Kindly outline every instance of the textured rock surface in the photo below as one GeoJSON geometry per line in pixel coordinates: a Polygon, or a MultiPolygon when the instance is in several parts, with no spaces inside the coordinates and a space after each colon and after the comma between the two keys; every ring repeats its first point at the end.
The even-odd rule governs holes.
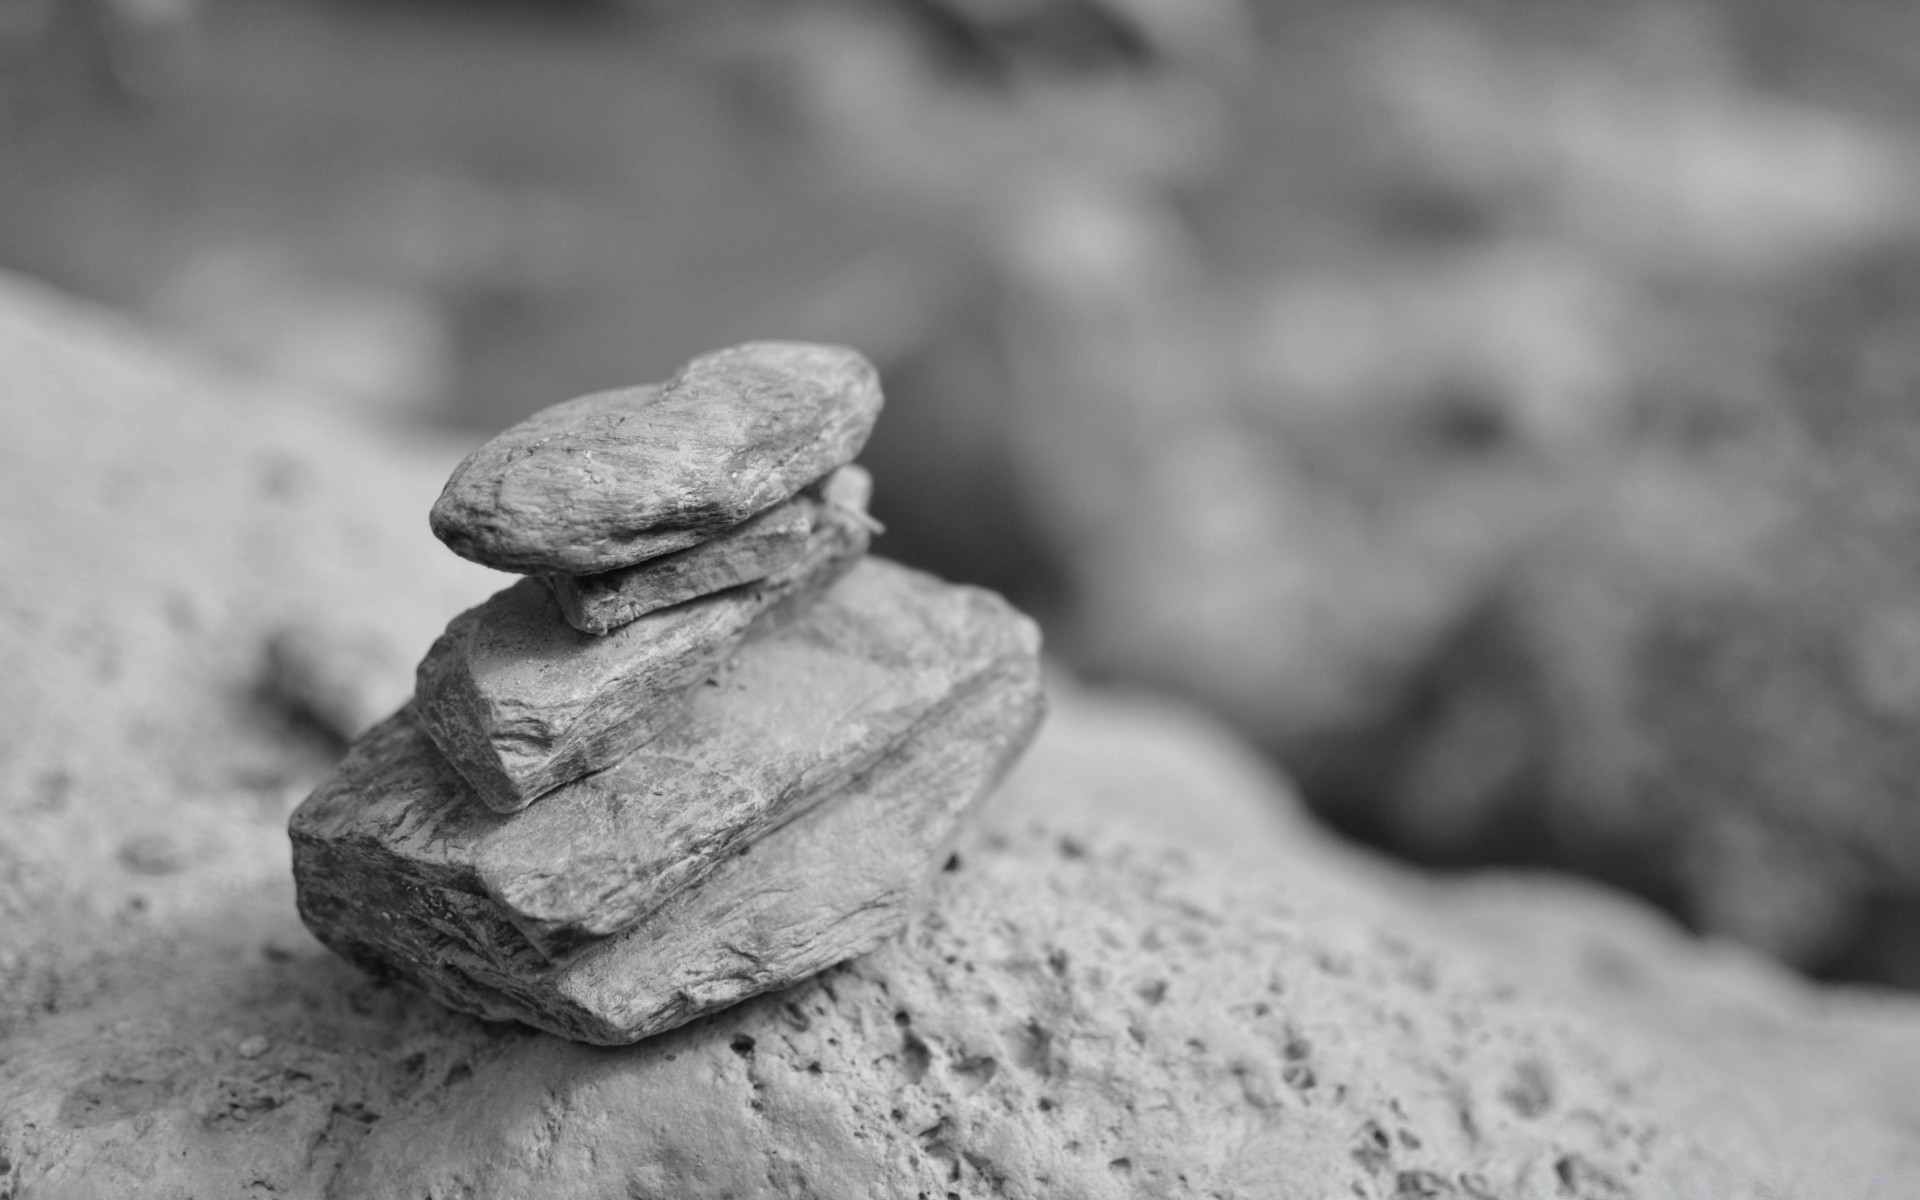
{"type": "Polygon", "coordinates": [[[607,571],[697,544],[788,498],[859,453],[882,406],[877,371],[850,348],[799,343],[750,343],[696,358],[665,384],[596,394],[553,406],[496,436],[461,463],[432,509],[431,528],[457,554],[499,569],[536,573],[587,574],[607,571]]]}
{"type": "Polygon", "coordinates": [[[569,624],[583,632],[602,635],[651,612],[735,586],[756,581],[797,564],[806,554],[810,538],[866,545],[871,520],[865,516],[872,481],[864,469],[849,464],[792,499],[698,545],[621,570],[586,576],[555,575],[546,577],[569,624]]]}
{"type": "Polygon", "coordinates": [[[1022,766],[940,877],[935,907],[889,947],[802,984],[626,1049],[597,1049],[455,1016],[404,989],[368,981],[299,936],[277,904],[234,914],[211,902],[175,933],[193,961],[143,966],[140,982],[38,1021],[0,1065],[0,1136],[25,1196],[241,1194],[253,1178],[288,1196],[679,1197],[1356,1195],[1904,1197],[1920,1177],[1910,1071],[1920,1056],[1920,1027],[1911,1005],[1814,992],[1732,952],[1709,956],[1639,909],[1536,882],[1467,889],[1418,881],[1337,850],[1291,820],[1257,767],[1210,727],[1165,711],[1067,696],[1022,766]]]}
{"type": "Polygon", "coordinates": [[[418,665],[415,706],[421,725],[488,806],[502,812],[516,811],[550,790],[606,767],[656,736],[678,717],[682,695],[713,675],[756,625],[773,626],[857,561],[868,541],[864,526],[836,521],[809,542],[801,561],[755,584],[639,618],[603,637],[579,632],[566,623],[551,589],[538,579],[525,579],[454,619],[418,665]]]}
{"type": "Polygon", "coordinates": [[[856,779],[783,827],[725,857],[697,884],[668,895],[645,917],[616,935],[590,943],[561,965],[543,964],[491,906],[451,886],[423,895],[419,880],[397,871],[368,870],[364,853],[351,859],[295,822],[302,913],[326,944],[377,972],[410,980],[450,1007],[496,1019],[516,1019],[577,1040],[613,1044],[637,1041],[763,992],[789,985],[878,945],[900,929],[945,855],[943,847],[961,813],[991,785],[1029,740],[1040,714],[1037,663],[1028,644],[1026,670],[1001,670],[951,698],[934,720],[920,724],[856,779]]]}
{"type": "MultiPolygon", "coordinates": [[[[889,563],[869,560],[792,623],[743,647],[712,686],[695,689],[682,716],[661,737],[613,767],[551,793],[538,804],[508,816],[487,812],[404,714],[355,747],[342,767],[297,813],[291,825],[303,888],[340,896],[343,938],[374,921],[374,911],[357,898],[392,891],[378,912],[431,923],[456,891],[488,896],[519,932],[492,924],[473,930],[475,954],[501,964],[524,952],[527,941],[552,958],[634,924],[764,835],[898,757],[931,791],[894,801],[910,811],[946,785],[939,762],[996,761],[1023,746],[1038,693],[1037,630],[990,593],[948,585],[889,563]],[[976,728],[965,715],[981,704],[1001,719],[976,728]],[[992,742],[976,756],[958,743],[979,736],[992,742]],[[486,942],[498,931],[508,944],[486,942]]],[[[894,852],[873,861],[878,873],[912,871],[916,856],[894,852]]],[[[964,796],[983,781],[955,780],[964,796]]]]}
{"type": "Polygon", "coordinates": [[[939,909],[875,955],[631,1048],[604,1050],[456,1015],[406,989],[369,980],[309,939],[294,912],[283,822],[315,758],[254,699],[262,639],[290,607],[324,594],[336,618],[364,612],[410,653],[486,584],[409,524],[451,461],[397,450],[346,426],[281,405],[19,285],[0,283],[0,539],[34,573],[1,576],[0,673],[0,910],[0,1186],[23,1200],[504,1197],[1105,1196],[1457,1196],[1657,1196],[1910,1197],[1920,1186],[1920,1006],[1905,998],[1808,987],[1733,949],[1702,946],[1638,907],[1548,881],[1429,881],[1342,851],[1296,820],[1285,793],[1214,727],[1163,710],[1067,695],[940,885],[939,909]],[[121,854],[133,834],[173,839],[175,854],[121,854]]]}

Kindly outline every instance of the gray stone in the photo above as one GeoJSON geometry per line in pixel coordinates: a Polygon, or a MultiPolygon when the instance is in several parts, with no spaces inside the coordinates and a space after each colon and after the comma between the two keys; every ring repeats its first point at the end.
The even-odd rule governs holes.
{"type": "Polygon", "coordinates": [[[883,403],[876,370],[865,358],[847,347],[759,341],[695,358],[665,384],[592,394],[548,408],[483,444],[456,469],[430,514],[433,532],[458,554],[497,569],[528,573],[589,574],[608,571],[698,544],[781,502],[859,454],[883,403]]]}
{"type": "Polygon", "coordinates": [[[756,626],[774,626],[858,560],[866,544],[865,529],[836,523],[810,542],[803,559],[773,577],[692,603],[654,612],[601,637],[568,626],[549,586],[527,578],[455,618],[419,664],[414,704],[422,727],[486,805],[502,813],[518,810],[555,788],[611,765],[675,722],[685,693],[713,675],[756,626]]]}
{"type": "Polygon", "coordinates": [[[592,575],[554,575],[546,577],[569,624],[583,632],[602,635],[653,611],[770,576],[795,564],[805,555],[810,538],[866,543],[873,525],[865,510],[872,483],[865,469],[849,464],[796,496],[697,546],[618,570],[592,575]]]}
{"type": "Polygon", "coordinates": [[[793,624],[744,645],[710,687],[695,688],[678,719],[658,738],[610,768],[555,790],[538,804],[504,817],[473,803],[468,788],[407,715],[396,716],[358,744],[338,771],[310,800],[295,827],[302,838],[333,843],[349,876],[380,872],[487,894],[541,952],[553,958],[645,918],[670,895],[701,880],[719,860],[844,788],[922,726],[941,726],[969,694],[1033,676],[1036,633],[992,594],[943,584],[881,560],[858,567],[793,624]]]}
{"type": "Polygon", "coordinates": [[[1639,907],[1551,877],[1421,876],[1316,833],[1266,764],[1197,712],[1059,687],[1032,751],[968,826],[924,913],[872,955],[633,1046],[612,1051],[457,1015],[407,988],[367,978],[311,940],[297,919],[278,795],[230,781],[302,772],[309,749],[234,700],[256,685],[265,633],[325,596],[331,615],[382,631],[412,661],[456,610],[497,586],[412,523],[452,464],[364,430],[332,407],[288,405],[36,284],[0,278],[0,548],[36,569],[0,578],[0,813],[0,1155],[0,1190],[28,1200],[273,1196],[280,1200],[856,1197],[1224,1195],[1444,1195],[1522,1197],[1606,1196],[1605,1171],[1638,1200],[1757,1195],[1907,1200],[1920,1192],[1920,1007],[1911,996],[1809,984],[1724,943],[1703,944],[1639,907]],[[128,873],[117,848],[142,828],[168,829],[192,854],[174,875],[128,873]],[[1392,1159],[1353,1157],[1373,1122],[1393,1140],[1392,1159]],[[271,1043],[258,1059],[238,1052],[256,1034],[271,1043]]]}
{"type": "Polygon", "coordinates": [[[1915,1104],[1889,1067],[1917,1052],[1910,1016],[1866,1024],[1870,1001],[1827,990],[1818,1006],[1738,956],[1708,955],[1619,901],[1536,879],[1475,903],[1470,882],[1426,881],[1341,849],[1300,820],[1229,737],[1193,716],[1068,693],[1029,757],[972,824],[929,909],[881,949],[795,987],[619,1052],[494,1036],[468,1078],[386,1113],[330,1183],[343,1194],[399,1198],[467,1188],[477,1197],[561,1196],[790,1197],[964,1195],[1125,1197],[1143,1195],[1454,1197],[1900,1196],[1920,1176],[1911,1134],[1893,1124],[1915,1104]],[[1518,985],[1468,947],[1551,947],[1518,985]],[[1821,1082],[1842,1061],[1862,1077],[1821,1082]]]}
{"type": "Polygon", "coordinates": [[[679,725],[618,766],[563,789],[533,808],[505,817],[484,811],[403,712],[374,731],[291,821],[303,915],[320,938],[350,958],[409,977],[451,1006],[596,1042],[630,1042],[863,952],[899,926],[954,820],[1026,746],[1041,714],[1037,629],[991,593],[948,585],[885,562],[866,562],[788,626],[745,647],[716,687],[698,689],[679,725]]]}

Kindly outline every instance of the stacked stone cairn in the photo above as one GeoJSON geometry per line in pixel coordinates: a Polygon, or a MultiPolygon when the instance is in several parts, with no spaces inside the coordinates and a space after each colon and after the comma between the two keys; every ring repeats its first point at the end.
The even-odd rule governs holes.
{"type": "Polygon", "coordinates": [[[450,1007],[598,1044],[630,1043],[864,953],[898,930],[943,862],[958,821],[1024,750],[1042,715],[1037,630],[998,597],[869,557],[868,474],[854,464],[883,403],[874,367],[845,347],[756,342],[696,358],[665,384],[594,394],[548,408],[482,446],[457,468],[431,513],[434,532],[462,557],[527,576],[452,621],[419,666],[413,702],[363,736],[290,821],[301,915],[324,944],[371,971],[408,980],[450,1007]]]}

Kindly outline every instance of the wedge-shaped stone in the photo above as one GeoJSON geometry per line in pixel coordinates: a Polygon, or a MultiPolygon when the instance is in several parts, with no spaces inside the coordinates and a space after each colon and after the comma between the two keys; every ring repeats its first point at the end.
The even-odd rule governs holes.
{"type": "Polygon", "coordinates": [[[483,444],[456,469],[430,513],[432,529],[455,553],[489,566],[522,573],[589,574],[608,571],[698,544],[789,498],[808,484],[857,457],[883,404],[877,373],[864,357],[847,347],[760,341],[695,358],[667,383],[594,394],[548,408],[483,444]]]}
{"type": "Polygon", "coordinates": [[[766,577],[796,565],[806,553],[810,538],[866,544],[873,523],[866,513],[872,480],[864,468],[848,464],[791,499],[704,543],[620,570],[592,575],[546,577],[569,624],[582,632],[603,635],[651,612],[766,577]]]}
{"type": "Polygon", "coordinates": [[[603,637],[579,632],[565,621],[550,587],[535,578],[523,580],[455,618],[418,666],[414,705],[423,728],[487,806],[501,812],[517,811],[555,788],[611,765],[676,721],[686,693],[714,675],[754,628],[777,624],[847,570],[866,550],[867,530],[854,522],[828,522],[818,526],[800,561],[764,580],[641,617],[603,637]]]}
{"type": "Polygon", "coordinates": [[[1042,712],[1034,627],[990,594],[941,584],[888,563],[864,563],[806,615],[742,650],[736,674],[689,705],[688,720],[635,759],[511,817],[485,812],[403,711],[360,740],[333,778],[303,804],[291,822],[302,916],[325,943],[365,966],[409,978],[449,1005],[484,1016],[519,1019],[567,1037],[609,1044],[636,1040],[866,951],[898,927],[955,822],[1026,746],[1042,712]],[[530,932],[563,955],[551,960],[527,939],[530,932]],[[763,764],[734,758],[756,740],[763,764]],[[595,938],[591,927],[624,923],[622,931],[595,938]]]}

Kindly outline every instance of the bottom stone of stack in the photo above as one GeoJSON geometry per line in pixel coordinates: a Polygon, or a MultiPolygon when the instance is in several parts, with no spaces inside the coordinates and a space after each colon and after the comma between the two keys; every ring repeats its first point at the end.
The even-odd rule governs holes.
{"type": "MultiPolygon", "coordinates": [[[[1042,711],[1032,626],[983,592],[947,586],[889,564],[869,563],[829,592],[816,611],[748,650],[739,672],[771,678],[807,662],[813,670],[789,682],[827,702],[838,690],[865,697],[865,704],[825,705],[835,729],[895,728],[894,738],[816,800],[800,802],[799,815],[729,852],[695,881],[650,905],[635,924],[583,944],[550,940],[555,928],[536,925],[495,876],[500,849],[514,846],[522,872],[537,858],[578,863],[582,880],[621,908],[619,878],[577,842],[567,855],[533,823],[549,801],[512,817],[486,812],[404,712],[364,738],[334,784],[318,790],[292,822],[301,913],[321,941],[370,970],[407,979],[449,1006],[494,1019],[516,1019],[576,1040],[612,1044],[635,1041],[764,991],[780,988],[874,947],[901,926],[960,817],[1025,747],[1042,711]],[[915,680],[915,686],[877,687],[889,675],[915,680]],[[538,947],[521,925],[546,933],[538,947]]],[[[854,753],[866,739],[848,734],[822,739],[810,759],[761,736],[763,752],[791,764],[754,788],[785,793],[833,773],[827,759],[854,753]]],[[[714,737],[711,721],[732,710],[750,725],[764,711],[793,713],[795,700],[747,702],[782,688],[718,689],[698,746],[739,741],[714,737]]],[[[602,854],[645,841],[615,819],[593,839],[602,854]]],[[[579,810],[598,822],[651,807],[608,809],[602,796],[579,810]]],[[[676,776],[664,754],[645,774],[670,791],[676,776]]],[[[642,778],[630,767],[620,789],[637,792],[642,778]]],[[[699,801],[691,787],[679,802],[699,801]]]]}

